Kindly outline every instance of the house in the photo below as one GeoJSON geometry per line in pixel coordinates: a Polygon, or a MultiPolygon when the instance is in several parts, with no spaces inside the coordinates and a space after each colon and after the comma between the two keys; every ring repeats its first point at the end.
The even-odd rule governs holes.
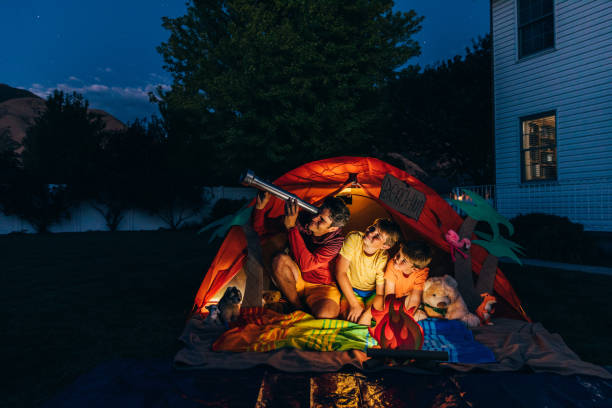
{"type": "Polygon", "coordinates": [[[509,218],[525,213],[542,212],[566,217],[592,231],[612,231],[612,0],[491,0],[491,30],[493,38],[493,72],[496,190],[496,204],[499,212],[509,218]]]}

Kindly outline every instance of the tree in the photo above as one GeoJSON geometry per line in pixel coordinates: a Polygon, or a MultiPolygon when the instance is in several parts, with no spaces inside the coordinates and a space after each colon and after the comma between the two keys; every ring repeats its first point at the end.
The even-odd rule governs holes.
{"type": "Polygon", "coordinates": [[[23,141],[24,149],[22,155],[24,167],[30,176],[37,178],[46,183],[66,184],[72,192],[78,195],[89,189],[90,180],[93,172],[93,159],[99,146],[105,125],[99,117],[95,114],[88,112],[88,103],[79,93],[65,94],[61,91],[56,90],[48,98],[46,102],[46,109],[35,121],[33,125],[29,128],[23,141]]]}
{"type": "Polygon", "coordinates": [[[87,112],[88,104],[81,95],[75,93],[67,95],[60,91],[54,91],[46,100],[46,109],[28,130],[23,141],[24,149],[22,153],[23,171],[19,171],[3,190],[2,199],[2,209],[6,214],[15,215],[29,222],[39,232],[47,232],[50,226],[70,216],[69,210],[75,199],[83,194],[90,187],[93,159],[98,146],[104,125],[98,117],[87,112]]]}
{"type": "Polygon", "coordinates": [[[412,11],[405,13],[392,11],[393,2],[386,0],[361,0],[346,2],[296,0],[257,2],[247,0],[207,1],[191,0],[186,15],[176,18],[164,18],[163,26],[170,31],[170,38],[158,48],[174,78],[171,90],[167,92],[159,90],[156,99],[168,124],[169,141],[176,137],[185,146],[184,151],[195,152],[199,155],[201,177],[209,182],[233,181],[245,167],[252,167],[265,176],[276,175],[311,160],[337,155],[365,153],[370,150],[374,141],[374,131],[382,113],[380,92],[388,81],[399,74],[410,57],[418,55],[420,46],[410,37],[419,30],[421,19],[412,11]]]}
{"type": "Polygon", "coordinates": [[[162,219],[170,229],[175,230],[183,226],[188,219],[199,214],[206,201],[202,187],[177,180],[172,177],[161,175],[161,177],[156,179],[156,185],[146,191],[146,195],[143,195],[140,207],[146,210],[162,219]]]}
{"type": "Polygon", "coordinates": [[[7,215],[14,215],[30,223],[38,233],[44,233],[48,232],[50,226],[63,220],[70,218],[70,210],[71,202],[68,191],[65,185],[57,185],[44,183],[38,178],[33,177],[24,172],[20,172],[17,176],[0,191],[0,207],[3,213],[7,215]]]}
{"type": "Polygon", "coordinates": [[[7,183],[14,175],[20,167],[20,161],[19,156],[16,152],[20,145],[11,138],[9,130],[5,129],[4,131],[0,131],[0,184],[7,183]]]}
{"type": "Polygon", "coordinates": [[[161,158],[165,136],[165,132],[159,130],[158,118],[152,117],[150,123],[146,119],[136,120],[129,124],[125,130],[106,133],[98,149],[94,162],[95,173],[92,179],[92,187],[89,199],[92,205],[104,218],[110,231],[115,231],[119,226],[127,209],[138,207],[141,202],[143,193],[154,187],[155,181],[151,180],[156,177],[158,170],[154,168],[163,164],[161,158]]]}
{"type": "Polygon", "coordinates": [[[168,136],[165,122],[154,116],[149,120],[137,120],[130,124],[125,132],[113,134],[105,143],[102,154],[106,159],[101,166],[104,170],[100,182],[104,196],[98,195],[98,200],[103,201],[108,209],[115,208],[115,216],[121,207],[139,208],[159,217],[172,229],[179,229],[188,218],[198,214],[205,201],[202,187],[195,182],[197,178],[194,174],[194,170],[187,167],[184,162],[186,152],[181,150],[182,146],[176,146],[168,136]]]}
{"type": "Polygon", "coordinates": [[[0,210],[10,216],[18,206],[13,195],[15,191],[15,187],[21,182],[23,172],[20,165],[19,155],[15,152],[20,145],[11,138],[9,130],[0,131],[0,210]]]}
{"type": "Polygon", "coordinates": [[[491,82],[492,78],[491,61],[491,36],[487,35],[474,42],[471,48],[467,48],[465,57],[458,56],[421,71],[418,66],[406,70],[386,88],[386,97],[391,108],[382,130],[386,136],[380,138],[379,154],[397,152],[419,164],[429,175],[445,177],[455,183],[488,184],[494,182],[493,165],[492,99],[491,82]]]}

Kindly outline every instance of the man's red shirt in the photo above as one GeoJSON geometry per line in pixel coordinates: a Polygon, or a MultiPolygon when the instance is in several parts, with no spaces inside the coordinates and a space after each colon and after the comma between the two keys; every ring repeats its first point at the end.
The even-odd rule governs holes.
{"type": "MultiPolygon", "coordinates": [[[[330,265],[341,249],[344,239],[341,233],[341,229],[329,233],[319,237],[313,236],[311,232],[302,226],[298,221],[295,226],[287,231],[289,246],[291,251],[292,257],[300,269],[304,280],[310,283],[334,285],[335,281],[331,270],[330,265]]],[[[272,219],[265,217],[265,209],[261,210],[253,208],[253,229],[262,237],[284,231],[283,216],[272,219]]]]}

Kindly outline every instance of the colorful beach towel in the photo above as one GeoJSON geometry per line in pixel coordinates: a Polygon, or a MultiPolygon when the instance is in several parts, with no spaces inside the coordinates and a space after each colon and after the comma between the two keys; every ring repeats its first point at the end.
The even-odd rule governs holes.
{"type": "Polygon", "coordinates": [[[430,318],[418,322],[423,329],[425,339],[422,350],[430,350],[447,351],[449,356],[448,362],[468,364],[491,363],[496,361],[495,357],[492,351],[474,339],[471,330],[468,329],[464,323],[458,320],[448,320],[442,319],[430,318]]]}
{"type": "Polygon", "coordinates": [[[327,351],[362,350],[376,345],[376,341],[369,335],[367,327],[346,321],[333,319],[316,319],[312,316],[302,311],[296,311],[287,315],[279,314],[268,309],[258,308],[243,308],[239,321],[235,323],[234,327],[222,334],[213,345],[213,351],[222,351],[243,352],[250,351],[265,352],[282,348],[289,347],[306,350],[327,351]]]}

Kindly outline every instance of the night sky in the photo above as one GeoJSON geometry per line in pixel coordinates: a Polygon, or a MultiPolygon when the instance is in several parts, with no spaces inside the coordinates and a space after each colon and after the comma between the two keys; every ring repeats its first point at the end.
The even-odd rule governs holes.
{"type": "MultiPolygon", "coordinates": [[[[44,98],[54,89],[82,93],[93,108],[103,109],[125,122],[157,113],[157,106],[148,102],[147,92],[159,85],[168,86],[172,80],[162,67],[162,59],[155,48],[169,37],[169,33],[161,27],[161,16],[176,17],[184,14],[186,7],[184,0],[108,0],[104,2],[91,2],[80,0],[20,0],[0,2],[0,37],[2,41],[0,60],[0,82],[15,87],[27,89],[44,98]]],[[[489,0],[397,0],[395,9],[404,11],[413,8],[420,15],[425,16],[422,30],[415,38],[422,44],[422,56],[409,62],[427,65],[464,53],[465,47],[471,44],[472,39],[489,32],[489,0]]]]}

